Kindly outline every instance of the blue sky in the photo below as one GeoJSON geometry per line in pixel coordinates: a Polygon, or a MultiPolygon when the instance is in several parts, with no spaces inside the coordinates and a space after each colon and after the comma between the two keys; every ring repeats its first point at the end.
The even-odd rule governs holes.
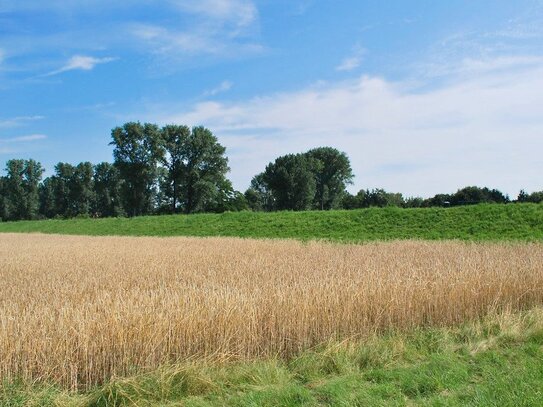
{"type": "Polygon", "coordinates": [[[136,0],[119,2],[102,0],[0,0],[0,166],[9,158],[35,158],[44,164],[50,176],[55,162],[111,161],[110,132],[113,127],[132,120],[208,126],[226,147],[232,171],[229,175],[237,189],[245,190],[253,176],[279,155],[328,144],[349,154],[356,176],[352,190],[379,187],[409,195],[428,196],[470,185],[497,187],[515,197],[521,187],[529,191],[543,190],[543,0],[446,0],[442,1],[294,0],[136,0]]]}

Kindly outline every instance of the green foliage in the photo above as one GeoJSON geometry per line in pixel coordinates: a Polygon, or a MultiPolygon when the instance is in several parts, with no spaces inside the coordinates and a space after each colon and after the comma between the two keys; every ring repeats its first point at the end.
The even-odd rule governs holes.
{"type": "Polygon", "coordinates": [[[162,163],[166,170],[166,176],[162,185],[162,189],[165,195],[171,202],[171,213],[176,213],[181,200],[181,190],[183,181],[184,169],[187,148],[186,144],[191,134],[191,129],[187,126],[169,125],[162,128],[162,140],[166,153],[162,158],[162,163]]]}
{"type": "Polygon", "coordinates": [[[106,162],[98,163],[94,168],[94,186],[95,200],[93,210],[93,215],[95,214],[101,217],[111,217],[122,216],[124,213],[121,200],[121,180],[119,170],[113,165],[106,162]]]}
{"type": "Polygon", "coordinates": [[[314,208],[322,210],[328,210],[337,208],[344,193],[347,184],[351,184],[354,177],[349,159],[345,153],[330,147],[320,147],[308,151],[305,155],[317,163],[314,168],[314,174],[316,181],[316,192],[314,200],[314,208]]]}
{"type": "Polygon", "coordinates": [[[9,220],[36,219],[38,215],[39,207],[39,184],[44,170],[40,163],[31,159],[29,160],[16,159],[7,161],[6,168],[7,176],[3,178],[1,187],[3,198],[1,204],[2,217],[9,220]]]}
{"type": "Polygon", "coordinates": [[[310,209],[314,200],[316,191],[316,183],[314,171],[319,163],[303,154],[290,154],[278,158],[272,163],[268,164],[262,176],[263,181],[274,197],[274,205],[276,210],[306,210],[310,209]]]}
{"type": "Polygon", "coordinates": [[[275,206],[274,198],[272,192],[268,187],[265,181],[263,173],[257,175],[251,180],[251,184],[250,188],[246,191],[244,195],[251,210],[256,211],[270,211],[274,210],[275,206]]]}
{"type": "Polygon", "coordinates": [[[497,189],[481,188],[474,186],[468,186],[457,191],[451,198],[451,205],[460,205],[484,203],[505,203],[509,202],[509,198],[499,191],[497,189]]]}
{"type": "Polygon", "coordinates": [[[302,353],[287,360],[273,358],[252,361],[224,362],[211,360],[189,361],[132,377],[116,378],[89,392],[68,392],[51,385],[13,382],[0,385],[0,406],[51,405],[74,406],[208,406],[440,406],[540,406],[543,402],[543,329],[540,308],[520,314],[507,314],[490,316],[482,320],[451,328],[420,328],[405,332],[390,332],[341,343],[332,342],[302,353]]]}
{"type": "Polygon", "coordinates": [[[307,210],[312,209],[327,210],[339,207],[347,184],[352,183],[353,175],[349,160],[346,154],[330,147],[319,147],[302,154],[291,154],[279,157],[273,162],[268,164],[264,172],[254,177],[249,188],[245,194],[250,206],[254,210],[307,210]]]}
{"type": "Polygon", "coordinates": [[[112,130],[112,142],[109,144],[114,146],[113,156],[117,167],[123,180],[122,189],[123,206],[129,216],[138,216],[151,213],[153,205],[153,195],[156,179],[157,164],[162,158],[164,154],[160,130],[157,125],[148,123],[143,124],[132,122],[112,130]]]}
{"type": "Polygon", "coordinates": [[[89,216],[95,204],[94,175],[93,165],[89,162],[84,162],[74,166],[67,163],[58,163],[55,167],[55,175],[45,179],[39,188],[40,214],[45,217],[51,218],[56,217],[62,217],[66,218],[82,216],[89,216]]]}
{"type": "Polygon", "coordinates": [[[131,218],[53,220],[0,223],[0,232],[33,232],[98,235],[201,236],[225,236],[263,238],[325,239],[334,241],[355,242],[377,240],[406,239],[458,239],[479,241],[484,240],[543,240],[543,204],[525,204],[497,205],[485,204],[450,208],[426,208],[404,209],[394,207],[353,210],[294,212],[246,212],[215,214],[171,215],[131,218]]]}
{"type": "Polygon", "coordinates": [[[181,161],[181,187],[182,206],[186,213],[209,211],[220,211],[221,206],[228,200],[228,195],[233,193],[232,185],[225,175],[229,171],[228,160],[225,154],[226,149],[218,141],[211,131],[203,127],[194,127],[182,142],[180,157],[181,161]]]}
{"type": "MultiPolygon", "coordinates": [[[[351,209],[392,206],[408,208],[431,207],[439,206],[444,207],[468,205],[487,203],[505,204],[510,202],[509,198],[497,189],[482,188],[474,186],[471,186],[460,189],[455,194],[438,194],[433,197],[426,199],[416,197],[404,198],[401,193],[394,193],[388,192],[383,189],[361,190],[355,195],[345,194],[341,206],[345,209],[351,209]]],[[[520,197],[525,197],[522,190],[519,198],[519,202],[532,202],[537,203],[536,192],[533,200],[529,199],[522,201],[520,197]]]]}
{"type": "Polygon", "coordinates": [[[543,191],[540,191],[534,192],[530,194],[527,193],[523,190],[521,190],[518,196],[517,201],[521,203],[531,202],[532,203],[539,203],[543,202],[543,191]]]}

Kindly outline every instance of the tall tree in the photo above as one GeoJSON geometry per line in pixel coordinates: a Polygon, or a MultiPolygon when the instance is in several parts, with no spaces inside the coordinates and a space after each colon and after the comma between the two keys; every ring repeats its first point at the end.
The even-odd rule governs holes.
{"type": "Polygon", "coordinates": [[[245,193],[245,197],[248,205],[251,210],[256,211],[271,211],[275,209],[275,204],[274,197],[272,192],[265,181],[264,177],[264,173],[260,173],[252,178],[250,186],[245,193]]]}
{"type": "Polygon", "coordinates": [[[315,161],[304,154],[291,154],[279,157],[272,163],[268,164],[263,174],[263,181],[272,193],[274,198],[276,209],[281,210],[305,210],[310,209],[315,196],[316,188],[316,182],[314,174],[315,161]]]}
{"type": "Polygon", "coordinates": [[[8,219],[9,217],[8,211],[7,192],[7,178],[5,177],[0,177],[0,221],[4,221],[8,219]]]}
{"type": "Polygon", "coordinates": [[[123,206],[129,216],[136,216],[150,213],[154,203],[153,194],[156,183],[157,163],[163,159],[164,151],[160,130],[156,124],[130,122],[125,124],[121,127],[117,127],[112,130],[112,142],[109,144],[114,146],[113,152],[115,164],[119,171],[123,181],[122,190],[123,206]]]}
{"type": "Polygon", "coordinates": [[[167,125],[161,129],[165,152],[162,162],[167,171],[163,184],[161,188],[164,192],[165,196],[170,200],[172,213],[177,212],[182,201],[183,178],[185,174],[185,168],[188,160],[187,153],[187,145],[188,141],[191,136],[191,130],[188,126],[176,125],[167,125]]]}
{"type": "Polygon", "coordinates": [[[347,185],[352,183],[354,177],[349,159],[345,153],[330,147],[320,147],[308,151],[305,155],[317,163],[313,167],[316,184],[316,191],[314,203],[314,208],[322,210],[326,210],[335,208],[339,206],[347,185]]]}
{"type": "Polygon", "coordinates": [[[55,165],[55,175],[52,176],[50,181],[53,192],[54,210],[55,216],[68,217],[73,216],[73,213],[71,199],[70,186],[75,173],[75,168],[72,164],[60,162],[55,165]]]}
{"type": "Polygon", "coordinates": [[[179,152],[180,168],[180,177],[182,190],[181,195],[181,205],[186,213],[198,212],[220,207],[228,196],[233,190],[230,181],[226,178],[226,174],[229,170],[228,159],[225,154],[226,149],[218,141],[211,131],[203,127],[194,127],[181,145],[179,152]]]}
{"type": "Polygon", "coordinates": [[[7,161],[6,166],[7,176],[5,180],[6,204],[7,217],[12,220],[33,219],[37,218],[39,207],[39,183],[43,174],[44,170],[40,163],[31,159],[29,160],[11,160],[7,161]]]}
{"type": "Polygon", "coordinates": [[[55,198],[55,184],[56,182],[54,177],[48,177],[40,184],[39,193],[40,207],[39,212],[43,217],[48,218],[54,218],[58,214],[56,209],[55,198]]]}
{"type": "Polygon", "coordinates": [[[93,210],[95,214],[101,217],[113,217],[122,216],[124,213],[121,201],[121,182],[119,170],[113,165],[106,162],[98,163],[94,168],[94,184],[95,204],[93,210]]]}
{"type": "Polygon", "coordinates": [[[89,162],[82,162],[76,166],[69,184],[70,216],[82,216],[90,215],[94,201],[93,178],[94,172],[93,165],[89,162]]]}

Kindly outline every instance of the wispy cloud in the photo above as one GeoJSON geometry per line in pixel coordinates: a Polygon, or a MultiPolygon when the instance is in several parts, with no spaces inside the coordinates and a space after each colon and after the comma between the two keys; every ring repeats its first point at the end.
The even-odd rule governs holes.
{"type": "Polygon", "coordinates": [[[30,134],[32,135],[27,135],[9,138],[0,138],[0,143],[20,143],[31,142],[46,139],[47,137],[46,135],[42,134],[30,134]]]}
{"type": "Polygon", "coordinates": [[[74,70],[80,70],[89,71],[93,69],[98,65],[108,63],[116,60],[117,58],[108,57],[102,58],[98,58],[89,56],[79,55],[75,55],[69,59],[65,65],[59,69],[48,73],[43,76],[51,76],[74,70]]]}
{"type": "Polygon", "coordinates": [[[204,93],[205,96],[213,96],[218,94],[221,93],[229,91],[233,86],[233,82],[226,80],[220,84],[216,87],[205,92],[204,93]]]}
{"type": "Polygon", "coordinates": [[[40,144],[33,144],[48,138],[45,134],[31,134],[14,137],[4,138],[0,138],[0,154],[4,155],[13,154],[19,154],[28,152],[33,151],[37,148],[39,148],[40,144]]]}
{"type": "Polygon", "coordinates": [[[44,116],[21,116],[19,117],[15,117],[7,119],[0,119],[0,128],[9,128],[21,126],[28,124],[32,122],[44,119],[44,116]]]}
{"type": "Polygon", "coordinates": [[[305,150],[320,145],[331,145],[347,152],[357,175],[356,188],[381,187],[410,194],[430,195],[472,184],[494,186],[514,195],[520,187],[534,190],[541,189],[540,179],[543,163],[540,153],[543,149],[543,118],[539,110],[543,103],[543,57],[527,65],[524,58],[510,58],[507,69],[492,69],[503,64],[499,61],[488,60],[476,63],[477,68],[468,75],[452,75],[442,85],[429,87],[425,82],[414,88],[411,81],[392,82],[376,76],[363,76],[357,80],[317,86],[281,94],[273,94],[235,103],[206,102],[195,105],[193,109],[168,116],[154,116],[161,121],[205,125],[213,130],[227,147],[231,158],[232,178],[237,188],[245,188],[253,175],[263,170],[265,164],[281,154],[305,150]],[[393,167],[400,162],[402,167],[393,167]],[[383,171],[384,167],[394,170],[383,171]]]}
{"type": "Polygon", "coordinates": [[[253,1],[243,0],[170,0],[179,12],[180,17],[187,17],[188,24],[181,25],[168,25],[152,23],[141,23],[132,25],[130,29],[131,34],[137,39],[139,46],[146,50],[150,54],[171,62],[179,62],[187,64],[191,57],[198,56],[219,57],[228,59],[262,52],[263,48],[253,37],[258,25],[258,11],[253,1]]]}
{"type": "Polygon", "coordinates": [[[336,68],[337,71],[351,71],[359,67],[363,61],[363,57],[365,53],[365,50],[359,47],[356,47],[351,55],[343,59],[340,63],[336,68]]]}
{"type": "Polygon", "coordinates": [[[208,18],[212,18],[223,22],[228,21],[239,27],[245,27],[254,23],[257,18],[258,14],[257,8],[253,2],[249,0],[170,0],[180,9],[187,12],[203,15],[208,18]]]}
{"type": "Polygon", "coordinates": [[[57,28],[53,31],[28,27],[24,30],[12,30],[7,33],[9,37],[5,38],[10,56],[23,57],[12,70],[34,72],[46,66],[49,71],[40,77],[57,75],[69,71],[94,69],[96,65],[111,62],[114,58],[100,58],[92,56],[95,51],[107,49],[116,53],[133,52],[144,56],[148,66],[157,67],[159,72],[172,72],[187,66],[206,64],[211,60],[230,59],[261,53],[264,48],[259,42],[259,16],[258,9],[252,0],[164,0],[160,2],[150,2],[146,0],[135,0],[128,2],[114,2],[103,0],[91,0],[84,2],[76,0],[54,0],[46,2],[31,0],[20,2],[12,0],[0,1],[0,13],[13,13],[13,26],[18,26],[18,18],[23,26],[26,22],[20,17],[25,12],[39,12],[47,15],[48,21],[57,28]],[[77,54],[58,68],[57,56],[59,51],[67,55],[77,54]],[[162,12],[170,17],[161,18],[162,12]],[[157,15],[157,8],[162,11],[157,15]],[[74,26],[73,21],[79,22],[74,26]]]}

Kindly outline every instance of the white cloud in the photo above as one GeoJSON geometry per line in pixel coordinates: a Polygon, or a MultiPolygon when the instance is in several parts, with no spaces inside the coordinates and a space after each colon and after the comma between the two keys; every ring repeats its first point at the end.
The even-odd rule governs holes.
{"type": "Polygon", "coordinates": [[[217,20],[228,21],[240,27],[248,26],[256,21],[258,14],[257,8],[253,2],[248,0],[171,0],[171,2],[184,11],[205,16],[217,20]]]}
{"type": "Polygon", "coordinates": [[[336,68],[337,71],[351,71],[357,68],[361,65],[365,51],[364,49],[358,47],[354,50],[353,54],[343,59],[339,65],[336,68]]]}
{"type": "Polygon", "coordinates": [[[213,130],[227,147],[232,169],[232,178],[237,188],[246,188],[252,176],[264,169],[265,164],[279,155],[322,145],[331,145],[345,151],[350,156],[356,176],[355,188],[380,187],[409,194],[426,196],[472,184],[496,187],[511,194],[517,193],[519,189],[542,190],[541,173],[543,169],[543,118],[539,109],[543,104],[543,58],[519,56],[515,65],[513,56],[507,63],[507,69],[490,69],[504,64],[492,60],[476,62],[477,69],[468,74],[453,75],[439,87],[429,88],[427,83],[415,88],[408,82],[393,82],[377,77],[364,76],[357,80],[313,87],[288,93],[270,95],[236,103],[207,102],[196,105],[193,109],[173,115],[158,117],[159,121],[184,123],[191,125],[203,124],[213,130]]]}
{"type": "Polygon", "coordinates": [[[138,45],[154,55],[170,61],[179,61],[187,64],[187,57],[198,55],[230,58],[242,55],[260,53],[264,47],[251,40],[256,29],[258,20],[258,11],[254,3],[248,0],[169,0],[176,7],[180,15],[189,14],[191,23],[182,25],[182,29],[177,25],[161,25],[149,23],[133,24],[129,30],[138,41],[138,45]]]}
{"type": "Polygon", "coordinates": [[[22,116],[18,117],[15,117],[7,119],[0,119],[0,128],[8,128],[22,126],[32,122],[44,119],[44,116],[22,116]]]}
{"type": "MultiPolygon", "coordinates": [[[[56,27],[53,32],[30,30],[9,31],[5,39],[9,45],[10,56],[25,56],[14,69],[27,72],[46,67],[47,73],[41,77],[50,76],[73,70],[90,70],[98,64],[109,62],[114,59],[87,57],[86,53],[104,49],[136,52],[149,60],[151,67],[162,73],[174,72],[185,66],[197,66],[209,63],[209,58],[220,59],[230,59],[260,53],[264,49],[258,42],[258,9],[252,0],[164,0],[160,2],[151,2],[147,0],[134,0],[122,2],[99,0],[53,0],[45,2],[36,0],[17,1],[13,0],[0,0],[0,13],[17,13],[34,12],[46,15],[56,27]],[[60,67],[50,55],[58,55],[59,51],[69,55],[82,52],[60,67]],[[33,62],[28,56],[37,56],[37,63],[33,62]],[[132,10],[138,10],[138,17],[133,17],[132,10]],[[156,14],[157,3],[162,12],[156,14]],[[108,16],[116,16],[113,24],[108,16]],[[161,18],[167,14],[169,18],[161,18]]],[[[18,17],[14,16],[14,25],[18,17]]]]}
{"type": "Polygon", "coordinates": [[[59,69],[51,72],[44,76],[50,76],[59,74],[65,72],[75,70],[80,70],[89,71],[93,69],[98,65],[108,63],[116,60],[116,58],[108,57],[102,58],[98,58],[89,56],[79,55],[75,55],[69,59],[65,65],[59,69]]]}
{"type": "Polygon", "coordinates": [[[43,134],[30,134],[32,135],[27,135],[10,138],[4,138],[0,139],[0,143],[13,143],[30,142],[35,141],[42,140],[47,138],[47,136],[43,134]]]}
{"type": "Polygon", "coordinates": [[[47,139],[47,136],[43,134],[30,134],[21,136],[6,138],[0,138],[0,154],[6,155],[9,154],[17,154],[24,153],[39,147],[39,144],[34,146],[33,142],[36,142],[47,139]]]}
{"type": "Polygon", "coordinates": [[[212,89],[205,92],[204,95],[207,96],[213,96],[218,94],[221,93],[229,91],[232,88],[233,84],[231,81],[225,80],[220,84],[216,87],[212,89]]]}
{"type": "Polygon", "coordinates": [[[341,63],[336,67],[336,70],[341,71],[351,71],[355,69],[361,65],[362,59],[359,57],[349,57],[344,59],[343,59],[341,63]]]}

